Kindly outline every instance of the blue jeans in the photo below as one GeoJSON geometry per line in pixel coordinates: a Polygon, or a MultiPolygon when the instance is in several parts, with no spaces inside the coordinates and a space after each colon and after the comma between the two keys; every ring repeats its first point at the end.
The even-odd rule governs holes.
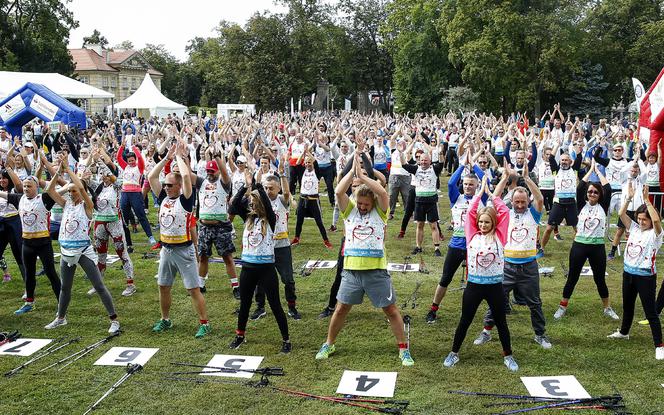
{"type": "Polygon", "coordinates": [[[124,218],[130,218],[132,214],[132,210],[142,227],[146,235],[150,238],[153,236],[147,217],[144,210],[144,204],[143,197],[141,192],[121,192],[120,205],[124,218]]]}

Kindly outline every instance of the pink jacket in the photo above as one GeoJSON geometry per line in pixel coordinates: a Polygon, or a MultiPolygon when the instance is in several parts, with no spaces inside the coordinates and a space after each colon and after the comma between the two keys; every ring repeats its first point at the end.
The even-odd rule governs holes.
{"type": "MultiPolygon", "coordinates": [[[[507,234],[509,223],[509,210],[503,201],[500,197],[492,197],[493,205],[497,212],[497,223],[495,231],[497,238],[503,246],[506,244],[507,238],[507,234]]],[[[465,232],[467,244],[468,245],[476,234],[480,233],[477,223],[477,212],[481,197],[476,195],[472,200],[467,215],[465,223],[465,232]]]]}

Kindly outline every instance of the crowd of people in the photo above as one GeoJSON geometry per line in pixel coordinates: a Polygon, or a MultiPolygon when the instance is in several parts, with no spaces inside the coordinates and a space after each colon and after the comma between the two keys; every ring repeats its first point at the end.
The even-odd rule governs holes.
{"type": "Polygon", "coordinates": [[[22,136],[12,137],[0,127],[0,230],[0,255],[9,247],[26,286],[17,316],[34,311],[38,257],[58,302],[56,318],[44,328],[51,329],[66,325],[75,269],[80,265],[93,286],[89,294],[98,294],[110,320],[109,333],[120,330],[118,313],[104,279],[110,242],[121,261],[127,283],[122,296],[135,295],[132,234],[141,227],[153,250],[159,250],[158,287],[161,313],[152,330],[159,333],[171,329],[171,290],[178,273],[191,298],[199,323],[196,339],[212,333],[204,294],[213,247],[223,260],[233,296],[239,301],[236,333],[229,345],[234,350],[244,345],[248,320],[264,318],[266,297],[282,337],[281,353],[292,351],[287,319],[300,320],[294,279],[292,246],[319,244],[333,250],[330,235],[343,223],[336,277],[331,286],[329,301],[318,318],[331,317],[327,337],[315,359],[326,359],[337,350],[335,342],[353,305],[362,303],[364,294],[387,315],[404,366],[414,365],[387,265],[386,239],[405,239],[408,226],[415,221],[412,255],[444,256],[444,263],[425,322],[435,324],[447,289],[457,273],[464,287],[460,319],[445,367],[455,366],[468,329],[483,299],[490,305],[475,345],[490,342],[493,325],[497,326],[506,367],[518,371],[507,322],[511,299],[529,307],[535,343],[551,349],[540,294],[539,258],[546,254],[551,235],[561,242],[560,226],[570,227],[573,237],[569,257],[569,273],[554,320],[564,318],[584,263],[588,261],[607,319],[621,320],[611,305],[605,274],[607,260],[615,260],[623,242],[622,326],[610,338],[627,340],[634,317],[636,296],[640,297],[659,361],[664,355],[659,315],[664,307],[664,284],[657,295],[656,256],[663,240],[659,173],[663,156],[640,137],[637,128],[625,120],[593,120],[565,115],[557,105],[536,119],[519,113],[501,117],[473,112],[405,115],[360,114],[355,112],[242,114],[226,120],[204,115],[142,119],[128,114],[111,119],[95,117],[84,131],[32,121],[24,127],[22,136]],[[322,240],[315,242],[302,237],[306,218],[313,218],[322,240]],[[612,212],[618,214],[618,229],[610,239],[609,223],[612,212]],[[60,269],[56,271],[52,241],[59,241],[60,269]],[[238,279],[235,252],[241,235],[241,271],[238,279]],[[291,204],[295,204],[295,235],[289,236],[291,204]],[[281,306],[279,277],[283,284],[288,312],[281,306]],[[446,249],[441,246],[446,230],[453,232],[446,249]],[[148,211],[154,210],[159,222],[151,227],[148,211]],[[400,208],[404,213],[400,224],[391,225],[400,208]]]}

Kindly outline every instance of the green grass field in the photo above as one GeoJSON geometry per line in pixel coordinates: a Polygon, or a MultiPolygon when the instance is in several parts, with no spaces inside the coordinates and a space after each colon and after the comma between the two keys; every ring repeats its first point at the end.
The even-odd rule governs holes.
{"type": "MultiPolygon", "coordinates": [[[[160,335],[150,331],[159,314],[155,259],[140,259],[148,249],[146,235],[134,234],[136,251],[133,255],[138,292],[130,298],[120,297],[125,281],[119,262],[110,266],[105,277],[122,323],[123,335],[63,371],[34,376],[30,373],[107,335],[108,321],[99,298],[85,295],[90,286],[78,270],[67,325],[49,333],[42,328],[51,321],[57,308],[46,277],[38,277],[36,310],[18,318],[12,312],[21,305],[22,283],[8,249],[5,255],[11,265],[12,282],[0,285],[0,330],[20,330],[26,338],[84,337],[79,345],[66,348],[12,378],[0,377],[0,414],[81,414],[125,372],[122,367],[92,366],[96,359],[113,346],[155,347],[160,349],[142,371],[101,404],[98,414],[236,414],[346,414],[367,412],[361,409],[286,396],[277,392],[223,384],[196,384],[163,380],[163,372],[175,370],[168,362],[176,361],[205,364],[216,354],[264,355],[263,366],[282,366],[287,376],[273,379],[275,385],[326,395],[333,395],[344,370],[398,371],[395,399],[410,399],[409,414],[487,414],[493,412],[481,405],[491,400],[447,394],[450,389],[503,393],[528,394],[519,376],[574,375],[592,396],[612,394],[615,388],[621,392],[630,411],[635,414],[664,413],[664,362],[656,361],[649,327],[634,324],[629,341],[613,341],[605,337],[619,326],[602,315],[602,305],[591,277],[581,277],[564,320],[552,321],[566,279],[561,264],[567,265],[571,243],[570,230],[563,230],[563,242],[551,241],[539,266],[555,266],[553,277],[541,280],[541,292],[547,323],[547,332],[555,347],[545,352],[534,342],[528,308],[517,306],[509,319],[514,352],[521,369],[512,374],[503,366],[497,334],[491,343],[477,347],[471,343],[481,329],[481,316],[487,305],[482,305],[460,352],[461,361],[453,369],[442,368],[442,360],[451,348],[453,334],[459,318],[462,291],[449,292],[442,304],[437,324],[429,325],[424,322],[445,258],[433,258],[430,235],[426,239],[424,260],[431,273],[393,273],[399,307],[421,281],[417,308],[402,311],[412,316],[411,349],[416,365],[406,369],[399,364],[395,342],[382,312],[373,308],[368,301],[354,308],[337,342],[337,353],[326,361],[316,361],[313,356],[324,341],[329,320],[317,320],[317,314],[325,307],[335,270],[316,270],[308,277],[296,277],[298,306],[304,318],[300,321],[288,320],[294,352],[280,356],[281,338],[271,312],[258,322],[248,322],[247,343],[231,353],[227,346],[234,335],[237,302],[233,299],[223,264],[212,264],[206,297],[213,333],[202,340],[193,339],[198,320],[180,280],[176,281],[172,311],[173,329],[160,335]]],[[[336,259],[341,232],[329,235],[335,250],[325,250],[313,221],[306,221],[301,245],[293,249],[295,273],[306,259],[336,259]]],[[[411,223],[404,240],[396,240],[403,208],[398,208],[396,218],[388,224],[387,256],[390,262],[401,262],[412,249],[415,229],[411,223]]],[[[620,291],[622,260],[618,258],[608,264],[608,283],[615,310],[622,316],[620,291]]],[[[28,359],[0,355],[0,372],[4,373],[28,359]]],[[[447,196],[440,198],[441,217],[449,221],[447,196]]],[[[324,221],[329,227],[332,211],[324,198],[324,221]]],[[[457,273],[450,288],[458,287],[461,273],[457,273]]],[[[643,318],[638,303],[636,319],[643,318]]],[[[445,231],[445,246],[452,232],[445,231]]],[[[238,235],[242,227],[236,219],[238,235]]]]}

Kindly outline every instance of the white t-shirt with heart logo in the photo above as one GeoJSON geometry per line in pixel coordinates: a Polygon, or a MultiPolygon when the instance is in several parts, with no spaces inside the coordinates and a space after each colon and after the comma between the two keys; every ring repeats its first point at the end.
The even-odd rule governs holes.
{"type": "Polygon", "coordinates": [[[646,166],[646,185],[654,187],[659,187],[660,183],[659,182],[659,166],[657,162],[652,164],[648,163],[646,166]]]}
{"type": "Polygon", "coordinates": [[[586,244],[604,244],[605,240],[604,236],[606,231],[606,214],[602,206],[598,203],[592,206],[587,202],[578,215],[578,222],[576,228],[575,242],[586,244]]]}
{"type": "Polygon", "coordinates": [[[415,179],[414,183],[415,187],[416,196],[423,197],[436,196],[437,194],[436,188],[437,176],[433,167],[434,166],[430,166],[426,170],[418,166],[417,172],[414,174],[415,179]]]}
{"type": "Polygon", "coordinates": [[[649,276],[656,274],[656,255],[662,243],[664,232],[656,236],[654,228],[642,232],[638,223],[632,222],[630,228],[630,233],[624,253],[624,271],[634,275],[649,276]]]}
{"type": "Polygon", "coordinates": [[[42,195],[40,194],[30,200],[24,193],[19,202],[19,212],[22,222],[22,237],[25,239],[31,239],[49,237],[49,213],[42,200],[42,195]]]}
{"type": "Polygon", "coordinates": [[[557,200],[562,199],[575,199],[576,195],[576,185],[577,187],[576,171],[571,168],[565,169],[567,170],[561,168],[558,172],[555,178],[555,197],[557,200]]]}
{"type": "Polygon", "coordinates": [[[61,248],[61,253],[65,250],[76,250],[90,246],[90,241],[89,233],[90,227],[90,220],[87,215],[85,209],[85,203],[83,202],[76,204],[68,200],[63,209],[63,215],[58,237],[61,248]]]}
{"type": "Polygon", "coordinates": [[[507,262],[519,264],[520,263],[526,263],[536,259],[537,251],[537,242],[539,223],[541,217],[541,213],[531,206],[523,213],[518,213],[512,208],[509,213],[510,217],[507,235],[507,241],[505,247],[505,257],[507,262]]]}
{"type": "Polygon", "coordinates": [[[227,212],[227,199],[228,195],[219,179],[215,182],[211,182],[205,179],[202,184],[199,191],[199,200],[200,204],[199,209],[199,215],[200,219],[208,220],[227,221],[228,217],[227,212]]]}
{"type": "Polygon", "coordinates": [[[319,180],[314,170],[308,171],[310,170],[305,170],[302,177],[301,186],[301,195],[319,195],[319,180]]]}
{"type": "Polygon", "coordinates": [[[504,258],[503,247],[495,235],[490,238],[486,235],[477,233],[468,244],[467,253],[468,281],[477,284],[491,284],[502,283],[504,270],[504,258]]]}
{"type": "Polygon", "coordinates": [[[344,256],[363,257],[382,258],[385,254],[384,246],[386,225],[376,208],[372,209],[369,213],[362,215],[354,205],[351,211],[344,220],[345,234],[344,256]]]}
{"type": "Polygon", "coordinates": [[[254,224],[250,231],[249,226],[245,225],[242,241],[242,252],[241,259],[245,262],[257,264],[265,264],[274,263],[274,233],[270,226],[264,221],[259,218],[254,218],[254,224]],[[263,227],[266,227],[265,234],[263,232],[263,227]]]}
{"type": "Polygon", "coordinates": [[[172,245],[183,244],[191,241],[190,229],[190,219],[191,213],[184,208],[179,197],[172,199],[166,196],[162,202],[159,211],[160,237],[161,242],[172,245]]]}
{"type": "Polygon", "coordinates": [[[103,188],[97,198],[96,208],[94,212],[94,220],[101,222],[114,222],[119,220],[118,206],[119,204],[119,194],[115,185],[106,186],[102,184],[103,188]]]}

